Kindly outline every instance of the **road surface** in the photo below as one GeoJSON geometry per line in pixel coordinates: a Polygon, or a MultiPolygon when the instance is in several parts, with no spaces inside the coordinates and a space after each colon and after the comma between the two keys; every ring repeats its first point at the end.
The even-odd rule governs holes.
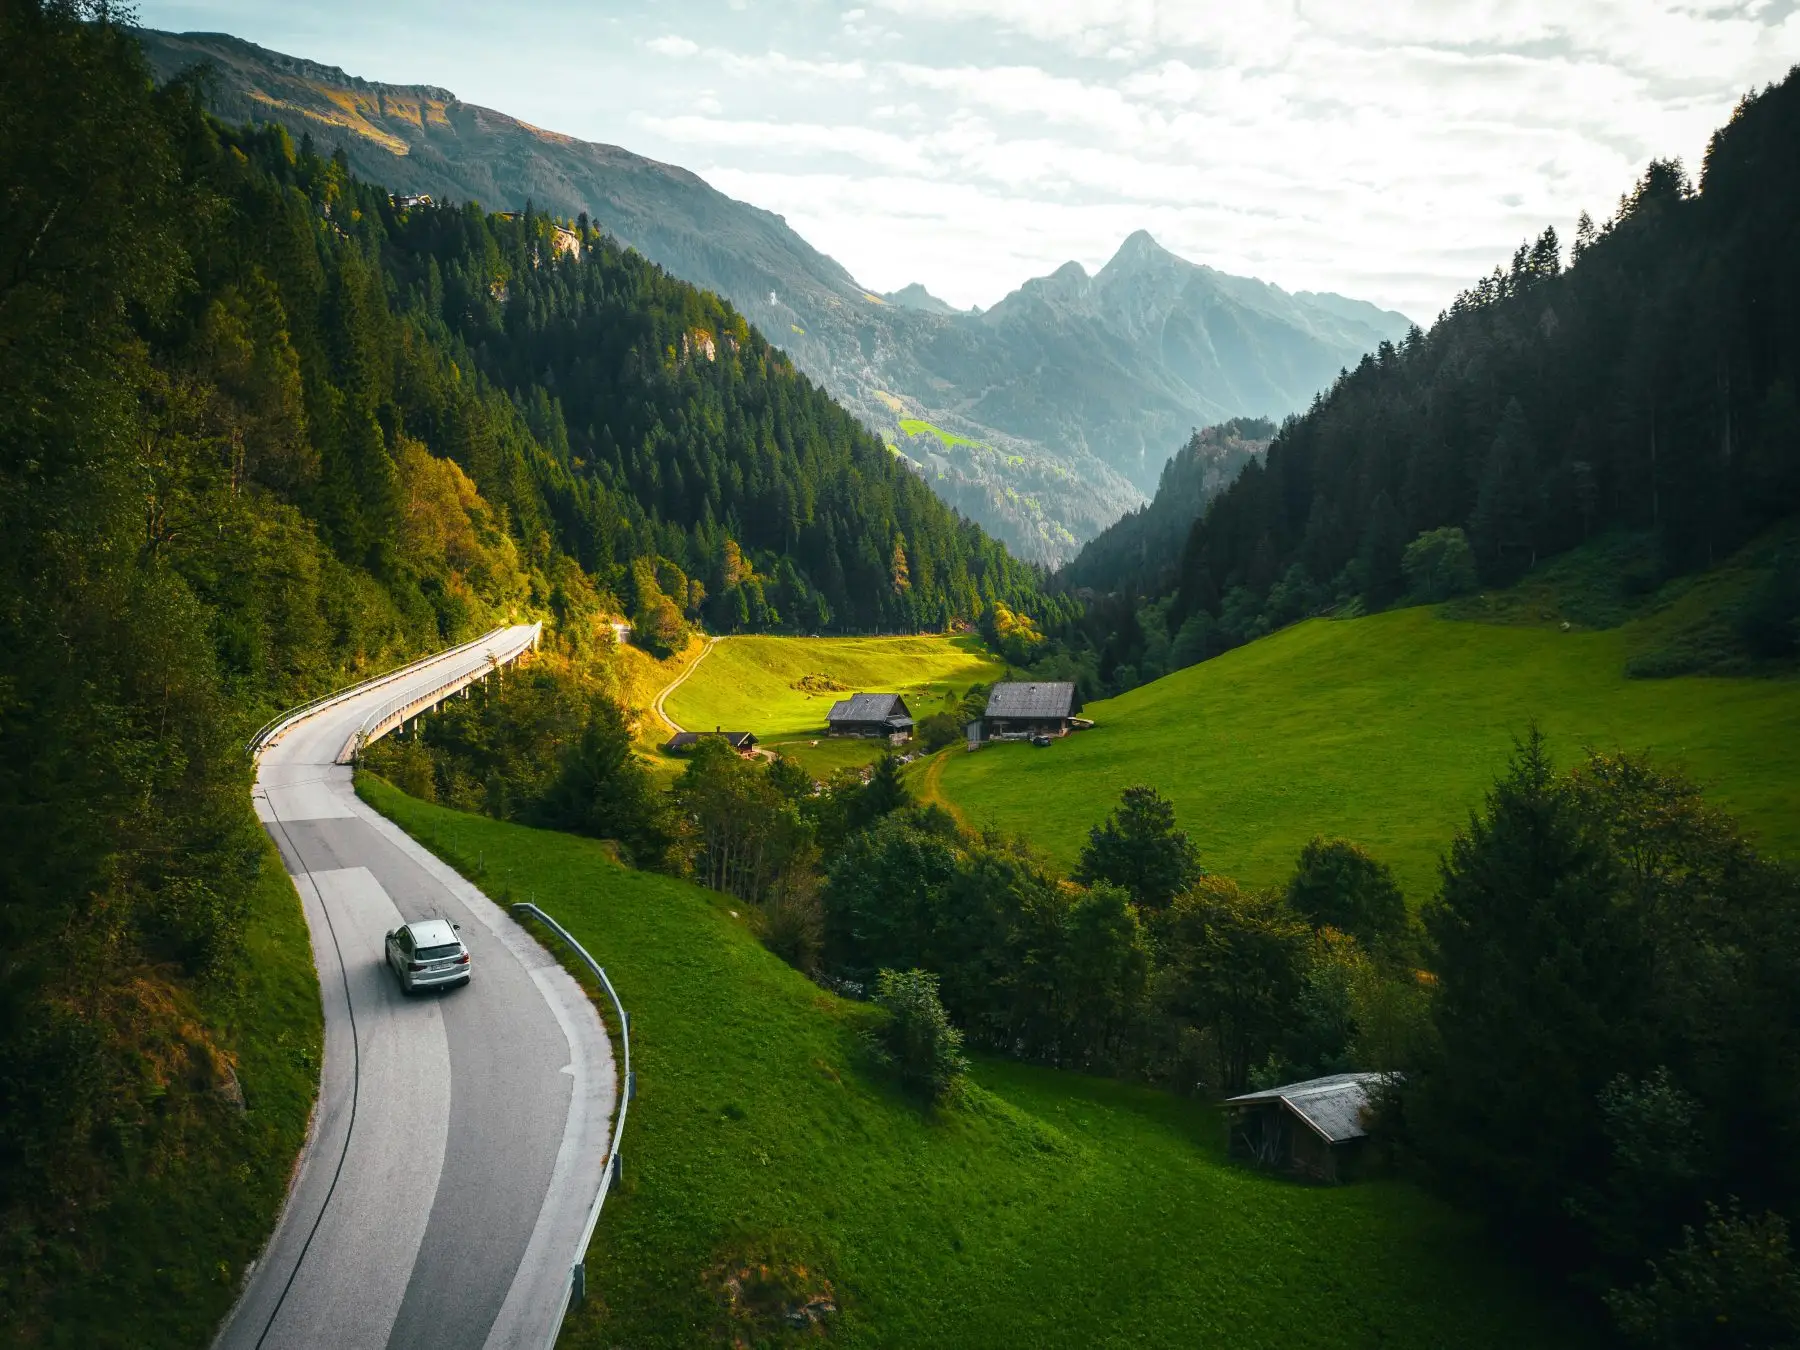
{"type": "Polygon", "coordinates": [[[534,641],[535,628],[506,629],[308,715],[269,744],[260,755],[255,792],[256,812],[276,842],[303,901],[325,1008],[325,1048],[315,1125],[279,1225],[216,1343],[225,1350],[391,1347],[544,1347],[554,1335],[587,1217],[601,1182],[617,1085],[611,1049],[598,1013],[571,976],[501,909],[354,796],[349,769],[334,762],[369,714],[487,669],[489,653],[504,662],[534,641]],[[471,955],[472,982],[462,989],[404,997],[383,960],[385,934],[403,921],[436,916],[458,922],[471,955]]]}

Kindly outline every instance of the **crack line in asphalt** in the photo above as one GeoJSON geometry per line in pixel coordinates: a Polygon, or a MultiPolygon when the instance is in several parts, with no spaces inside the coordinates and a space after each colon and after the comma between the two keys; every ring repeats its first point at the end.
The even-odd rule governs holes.
{"type": "Polygon", "coordinates": [[[294,1266],[256,1342],[256,1350],[261,1350],[304,1262],[333,1197],[345,1163],[355,1124],[360,1084],[360,1049],[358,1032],[346,965],[327,903],[310,870],[305,864],[285,824],[280,818],[271,797],[264,794],[272,818],[281,831],[296,861],[300,863],[324,915],[338,959],[352,1037],[352,1065],[353,1073],[351,1108],[343,1145],[330,1186],[294,1266]]]}

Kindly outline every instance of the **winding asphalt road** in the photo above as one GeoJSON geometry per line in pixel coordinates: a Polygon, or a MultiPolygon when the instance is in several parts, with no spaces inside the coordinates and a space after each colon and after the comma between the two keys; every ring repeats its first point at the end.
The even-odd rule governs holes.
{"type": "Polygon", "coordinates": [[[314,1128],[279,1224],[216,1343],[223,1350],[293,1347],[544,1347],[555,1335],[587,1218],[602,1179],[618,1083],[611,1048],[597,1011],[571,976],[505,912],[356,797],[338,755],[370,714],[508,661],[535,641],[535,627],[499,631],[319,709],[282,732],[260,754],[254,803],[303,899],[324,1003],[325,1050],[314,1128]],[[384,962],[384,935],[401,922],[429,916],[457,921],[471,954],[472,982],[463,989],[405,997],[384,962]]]}

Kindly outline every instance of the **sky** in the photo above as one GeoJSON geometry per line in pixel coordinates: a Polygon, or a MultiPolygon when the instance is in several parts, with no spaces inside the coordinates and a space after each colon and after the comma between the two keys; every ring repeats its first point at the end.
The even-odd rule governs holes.
{"type": "Polygon", "coordinates": [[[1746,92],[1782,78],[1800,59],[1800,0],[1388,0],[1374,5],[1331,0],[853,0],[536,1],[528,7],[454,0],[140,0],[140,22],[162,29],[223,31],[377,81],[435,84],[539,126],[685,166],[730,195],[771,210],[877,292],[917,282],[956,306],[983,305],[1072,259],[1093,272],[1140,227],[1181,256],[1292,289],[1336,291],[1430,321],[1462,289],[1551,224],[1567,245],[1582,209],[1604,221],[1652,157],[1679,156],[1697,175],[1708,138],[1746,92]]]}

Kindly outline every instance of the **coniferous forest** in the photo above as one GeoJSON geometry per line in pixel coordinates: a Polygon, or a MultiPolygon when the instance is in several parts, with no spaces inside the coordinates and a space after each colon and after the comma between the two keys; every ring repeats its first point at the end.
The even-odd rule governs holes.
{"type": "MultiPolygon", "coordinates": [[[[1201,510],[1189,509],[1186,542],[1156,557],[1129,547],[1147,526],[1132,516],[1102,535],[1058,575],[1059,585],[1095,591],[1080,617],[1055,629],[1036,659],[1098,697],[1195,663],[1314,613],[1351,614],[1513,582],[1538,562],[1610,533],[1633,535],[1623,587],[1640,592],[1724,560],[1762,530],[1800,507],[1800,90],[1795,76],[1744,100],[1712,140],[1696,183],[1678,160],[1655,161],[1603,224],[1584,215],[1569,247],[1550,228],[1456,300],[1431,328],[1378,348],[1277,431],[1271,446],[1201,510]]],[[[1741,623],[1750,657],[1792,657],[1800,611],[1800,559],[1782,558],[1741,623]]],[[[1176,483],[1170,505],[1192,498],[1176,483]]],[[[1142,521],[1168,513],[1154,502],[1142,521]]]]}
{"type": "MultiPolygon", "coordinates": [[[[203,112],[197,76],[155,90],[133,34],[105,6],[27,2],[0,20],[0,648],[0,1217],[26,1263],[97,1259],[58,1246],[128,1178],[164,1169],[229,1074],[195,1001],[230,1001],[248,901],[270,863],[249,808],[248,733],[270,712],[517,616],[548,618],[557,643],[579,650],[610,612],[633,617],[648,644],[677,642],[700,616],[723,629],[908,630],[976,621],[988,605],[1049,615],[1038,575],[953,512],[729,308],[578,224],[568,230],[533,212],[492,216],[475,204],[402,207],[278,129],[229,129],[203,112]],[[146,1069],[152,1044],[200,1070],[146,1069]]],[[[21,1278],[5,1298],[37,1297],[21,1278]]]]}
{"type": "Polygon", "coordinates": [[[1583,216],[1565,268],[1562,244],[1550,229],[1457,300],[1432,328],[1366,357],[1303,415],[1283,425],[1263,462],[1248,469],[1194,526],[1185,551],[1173,618],[1226,615],[1236,589],[1238,611],[1255,613],[1296,590],[1357,596],[1371,609],[1402,597],[1404,548],[1421,533],[1446,526],[1465,530],[1483,580],[1502,585],[1541,559],[1613,527],[1655,532],[1663,569],[1678,573],[1720,561],[1761,528],[1800,509],[1800,136],[1800,77],[1745,99],[1712,141],[1696,185],[1678,161],[1654,162],[1604,225],[1583,216]]]}

